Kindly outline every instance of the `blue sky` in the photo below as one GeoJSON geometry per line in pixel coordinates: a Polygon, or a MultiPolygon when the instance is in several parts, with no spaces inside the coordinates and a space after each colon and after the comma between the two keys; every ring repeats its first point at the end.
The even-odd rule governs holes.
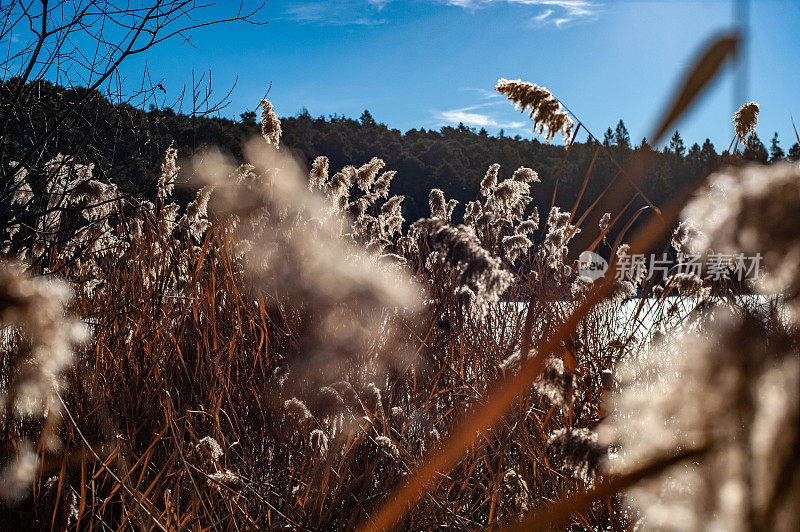
{"type": "MultiPolygon", "coordinates": [[[[495,133],[503,127],[507,135],[532,136],[530,121],[492,91],[498,77],[521,78],[550,88],[597,136],[623,118],[635,143],[648,133],[668,101],[684,69],[710,35],[734,26],[734,10],[732,1],[470,0],[376,0],[300,1],[270,0],[260,16],[270,24],[263,26],[232,24],[194,32],[194,48],[173,40],[148,54],[148,66],[153,77],[163,78],[169,97],[174,97],[195,76],[210,70],[217,95],[223,94],[239,76],[226,117],[254,107],[272,83],[269,98],[282,116],[293,115],[305,107],[315,116],[336,114],[357,117],[367,108],[378,121],[403,131],[416,127],[435,128],[460,122],[495,133]]],[[[751,2],[747,98],[762,104],[758,132],[765,144],[778,130],[785,150],[794,142],[790,114],[800,119],[800,63],[796,60],[800,47],[800,1],[759,0],[751,2]]],[[[688,145],[710,137],[719,150],[727,147],[732,137],[731,116],[734,110],[734,77],[730,70],[679,128],[688,145]]],[[[140,79],[142,58],[127,64],[126,74],[140,79]]]]}

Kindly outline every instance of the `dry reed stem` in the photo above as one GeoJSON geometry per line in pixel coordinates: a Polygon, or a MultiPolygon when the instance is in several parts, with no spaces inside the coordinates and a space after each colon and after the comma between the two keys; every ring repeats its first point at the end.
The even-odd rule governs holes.
{"type": "Polygon", "coordinates": [[[659,474],[672,466],[684,461],[701,457],[707,452],[707,448],[701,447],[695,449],[677,450],[672,454],[659,458],[654,459],[632,471],[621,475],[613,476],[603,480],[591,490],[573,494],[530,514],[520,521],[502,529],[506,531],[519,531],[538,530],[561,526],[573,515],[586,509],[597,501],[606,499],[645,479],[659,474]]]}
{"type": "MultiPolygon", "coordinates": [[[[453,430],[447,443],[424,461],[414,474],[379,511],[362,524],[361,530],[388,530],[397,524],[406,512],[415,505],[436,475],[449,470],[463,452],[473,445],[480,432],[492,426],[510,409],[517,397],[531,386],[543,367],[545,361],[562,343],[567,341],[580,322],[596,304],[610,294],[614,285],[614,279],[604,278],[587,296],[580,305],[540,348],[538,353],[522,366],[518,374],[493,393],[490,401],[474,410],[466,419],[453,430]]],[[[680,117],[713,78],[729,55],[735,53],[739,41],[738,36],[723,36],[712,43],[703,53],[690,70],[675,102],[665,115],[652,138],[659,140],[672,123],[680,117]]],[[[688,200],[691,190],[674,202],[659,217],[653,219],[635,235],[631,244],[631,254],[645,253],[671,226],[688,200]]],[[[528,314],[522,340],[526,356],[529,349],[529,322],[532,318],[529,302],[528,314]]],[[[632,173],[634,183],[644,173],[645,163],[635,160],[632,173]]]]}

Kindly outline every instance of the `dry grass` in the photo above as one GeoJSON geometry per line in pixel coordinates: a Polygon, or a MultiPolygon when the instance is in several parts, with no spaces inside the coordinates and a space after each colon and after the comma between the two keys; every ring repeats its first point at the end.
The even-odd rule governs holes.
{"type": "MultiPolygon", "coordinates": [[[[6,464],[24,442],[40,442],[33,493],[2,516],[9,527],[32,523],[42,528],[201,530],[390,528],[417,529],[563,526],[586,530],[632,528],[639,515],[623,498],[622,490],[719,448],[715,440],[678,448],[620,472],[607,472],[608,444],[595,436],[611,417],[620,364],[652,350],[654,334],[677,334],[684,326],[704,331],[712,321],[710,287],[678,295],[678,286],[634,278],[601,281],[592,286],[578,280],[564,248],[580,230],[596,248],[615,256],[647,251],[671,229],[689,194],[656,213],[638,234],[627,233],[642,211],[629,212],[632,199],[610,191],[619,208],[598,228],[585,225],[598,201],[579,212],[579,197],[569,213],[553,209],[541,224],[526,206],[535,190],[535,174],[524,168],[502,181],[493,166],[462,227],[450,222],[452,207],[438,191],[431,194],[432,217],[403,232],[396,221],[398,200],[389,198],[390,173],[380,174],[380,159],[328,176],[327,160],[316,160],[310,183],[330,200],[297,187],[295,163],[266,145],[247,149],[254,166],[231,167],[212,152],[197,167],[214,188],[204,190],[187,217],[179,219],[170,195],[175,160],[168,158],[156,205],[116,198],[100,224],[104,246],[75,256],[55,243],[45,251],[45,264],[76,289],[72,311],[91,326],[91,341],[77,352],[47,422],[8,411],[2,427],[2,455],[6,464]],[[638,304],[622,301],[631,290],[639,290],[638,304]],[[603,238],[612,227],[620,236],[613,244],[603,238]],[[57,446],[46,432],[58,433],[57,446]]],[[[699,62],[654,140],[683,113],[736,44],[723,38],[699,62]]],[[[12,339],[2,356],[4,384],[14,390],[14,348],[22,344],[12,339]]],[[[270,105],[264,105],[266,139],[277,146],[280,129],[270,105]]],[[[712,287],[734,309],[744,302],[723,282],[712,287]]],[[[621,172],[634,187],[646,163],[635,161],[621,172]]]]}

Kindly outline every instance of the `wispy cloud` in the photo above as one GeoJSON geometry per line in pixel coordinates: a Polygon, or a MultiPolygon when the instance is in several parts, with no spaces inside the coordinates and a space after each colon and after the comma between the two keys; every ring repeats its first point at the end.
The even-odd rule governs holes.
{"type": "Polygon", "coordinates": [[[288,19],[300,22],[324,25],[345,25],[368,26],[386,24],[389,20],[376,16],[390,0],[340,0],[336,2],[310,1],[302,1],[294,2],[284,9],[283,16],[288,19]]]}
{"type": "Polygon", "coordinates": [[[444,124],[455,124],[462,123],[467,126],[489,128],[517,129],[524,126],[525,122],[503,122],[486,112],[475,112],[494,104],[486,103],[455,109],[436,111],[434,114],[435,119],[444,124]]]}
{"type": "MultiPolygon", "coordinates": [[[[394,0],[339,0],[332,2],[317,0],[301,0],[292,2],[283,11],[283,17],[297,22],[325,25],[358,25],[362,26],[379,25],[389,23],[384,8],[394,0]]],[[[559,28],[573,22],[595,20],[598,15],[597,0],[427,0],[471,10],[475,10],[499,4],[528,6],[537,10],[530,20],[536,25],[552,24],[559,28]]],[[[396,2],[392,5],[400,4],[396,2]]]]}
{"type": "Polygon", "coordinates": [[[493,90],[489,90],[482,88],[466,87],[461,89],[465,91],[475,92],[479,95],[482,100],[499,99],[503,98],[500,94],[493,90]]]}
{"type": "Polygon", "coordinates": [[[547,9],[538,15],[533,17],[532,20],[535,22],[543,23],[547,21],[554,13],[555,12],[551,9],[547,9]]]}
{"type": "Polygon", "coordinates": [[[598,7],[595,1],[584,0],[446,0],[447,4],[468,9],[476,9],[502,3],[524,5],[543,9],[540,13],[532,17],[531,21],[539,25],[551,23],[560,28],[572,22],[596,20],[598,13],[598,7]]]}

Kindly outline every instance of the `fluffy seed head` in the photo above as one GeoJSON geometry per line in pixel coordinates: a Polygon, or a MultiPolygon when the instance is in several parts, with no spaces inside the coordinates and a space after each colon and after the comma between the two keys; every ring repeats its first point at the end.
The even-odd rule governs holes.
{"type": "Polygon", "coordinates": [[[558,132],[563,135],[565,142],[569,142],[574,124],[567,113],[555,97],[545,88],[519,79],[515,80],[509,80],[501,78],[498,82],[495,90],[508,98],[519,110],[524,111],[528,110],[530,118],[534,121],[534,133],[544,134],[547,142],[551,141],[558,132]]]}
{"type": "Polygon", "coordinates": [[[370,161],[359,168],[357,172],[356,182],[360,189],[365,192],[369,191],[379,171],[385,166],[385,162],[381,159],[377,157],[373,157],[370,161]]]}
{"type": "Polygon", "coordinates": [[[733,312],[719,305],[702,331],[688,325],[667,341],[655,342],[648,353],[628,359],[614,371],[619,377],[619,392],[613,395],[613,414],[600,427],[602,440],[618,449],[607,465],[611,473],[624,473],[663,457],[674,455],[676,449],[709,448],[702,456],[670,468],[627,492],[628,499],[639,511],[645,528],[659,530],[716,530],[745,531],[766,523],[780,524],[767,529],[792,530],[800,523],[800,510],[797,506],[800,482],[783,482],[789,471],[797,471],[798,461],[796,450],[800,442],[800,359],[797,355],[797,335],[779,319],[759,310],[733,312]]]}
{"type": "Polygon", "coordinates": [[[219,443],[212,436],[206,436],[200,440],[197,447],[212,456],[215,461],[222,457],[223,451],[219,443]]]}
{"type": "Polygon", "coordinates": [[[230,470],[225,471],[212,474],[208,476],[207,482],[210,486],[216,488],[224,497],[235,497],[242,494],[247,489],[247,483],[237,474],[230,470]]]}
{"type": "Polygon", "coordinates": [[[180,168],[176,163],[178,154],[177,149],[171,147],[167,149],[165,156],[165,160],[161,167],[161,173],[159,177],[158,188],[158,198],[163,200],[170,196],[174,188],[175,180],[180,169],[180,168]]]}
{"type": "Polygon", "coordinates": [[[540,182],[538,175],[538,173],[531,169],[526,167],[519,167],[515,172],[512,177],[513,180],[522,182],[527,183],[536,182],[540,182]]]}
{"type": "Polygon", "coordinates": [[[596,475],[602,459],[608,454],[607,447],[599,443],[597,434],[587,429],[564,428],[553,432],[547,442],[547,450],[560,459],[567,468],[571,470],[576,477],[586,480],[591,480],[596,475]]]}
{"type": "Polygon", "coordinates": [[[374,439],[379,448],[390,457],[395,460],[400,460],[400,453],[398,449],[391,439],[385,436],[379,436],[374,439]]]}
{"type": "Polygon", "coordinates": [[[305,404],[297,398],[288,399],[284,404],[284,410],[287,418],[299,427],[303,425],[312,419],[311,413],[305,404]]]}
{"type": "Polygon", "coordinates": [[[263,136],[267,143],[274,145],[276,149],[279,147],[280,139],[282,132],[281,123],[274,111],[274,107],[272,103],[265,99],[261,103],[262,110],[261,121],[262,136],[263,136]]]}
{"type": "Polygon", "coordinates": [[[362,391],[362,396],[361,398],[366,408],[372,412],[376,412],[382,409],[382,399],[380,389],[373,383],[369,383],[362,391]]]}
{"type": "Polygon", "coordinates": [[[549,398],[551,402],[563,408],[568,406],[575,388],[575,380],[573,375],[566,368],[562,359],[557,357],[552,356],[547,359],[544,369],[541,374],[533,385],[537,392],[549,398]]]}
{"type": "Polygon", "coordinates": [[[691,244],[698,236],[698,231],[691,220],[683,220],[678,226],[673,233],[671,240],[672,247],[680,254],[687,255],[691,255],[691,244]]]}
{"type": "Polygon", "coordinates": [[[429,192],[429,203],[431,215],[432,218],[439,218],[446,221],[447,215],[446,211],[447,209],[447,204],[442,190],[435,188],[429,192]]]}
{"type": "Polygon", "coordinates": [[[420,219],[412,225],[413,232],[430,238],[434,248],[439,251],[441,257],[458,276],[457,296],[468,298],[475,296],[480,312],[485,305],[497,301],[513,279],[511,274],[501,269],[500,261],[490,255],[481,245],[473,229],[464,225],[454,226],[438,218],[420,219]]]}
{"type": "Polygon", "coordinates": [[[516,235],[504,236],[502,242],[504,251],[509,261],[513,263],[516,259],[525,254],[532,245],[532,242],[523,234],[514,234],[516,235]]]}
{"type": "Polygon", "coordinates": [[[755,132],[759,111],[759,105],[755,102],[749,102],[742,105],[735,113],[732,121],[734,125],[736,135],[741,142],[746,142],[749,135],[755,132]]]}
{"type": "Polygon", "coordinates": [[[767,294],[783,293],[793,312],[800,310],[800,303],[796,302],[800,293],[800,241],[797,237],[797,229],[800,225],[800,167],[795,163],[777,163],[768,166],[756,165],[724,169],[708,177],[707,193],[697,197],[687,205],[682,215],[683,220],[690,220],[698,229],[692,236],[691,249],[698,254],[728,254],[734,257],[734,267],[741,268],[740,272],[759,292],[767,294]],[[756,269],[755,258],[761,257],[756,269]],[[751,259],[745,261],[740,254],[751,259]]]}
{"type": "Polygon", "coordinates": [[[388,196],[390,185],[392,180],[396,174],[396,171],[385,171],[376,179],[372,189],[378,196],[383,198],[387,198],[388,196]]]}
{"type": "Polygon", "coordinates": [[[322,189],[328,179],[329,167],[329,161],[327,157],[323,156],[319,156],[313,161],[309,176],[309,189],[318,188],[322,189]]]}
{"type": "Polygon", "coordinates": [[[494,162],[489,168],[480,184],[480,191],[483,196],[488,197],[493,191],[497,185],[498,179],[498,173],[500,168],[500,164],[494,162]]]}
{"type": "Polygon", "coordinates": [[[527,484],[523,478],[514,470],[510,469],[503,474],[502,479],[502,484],[503,490],[516,517],[519,518],[527,514],[530,506],[530,496],[527,484]]]}

